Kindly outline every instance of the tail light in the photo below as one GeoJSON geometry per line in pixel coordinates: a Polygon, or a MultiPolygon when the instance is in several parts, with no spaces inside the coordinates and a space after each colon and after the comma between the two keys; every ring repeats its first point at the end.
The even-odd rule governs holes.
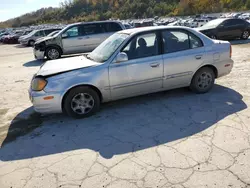
{"type": "Polygon", "coordinates": [[[230,43],[230,59],[232,56],[232,47],[230,43]]]}

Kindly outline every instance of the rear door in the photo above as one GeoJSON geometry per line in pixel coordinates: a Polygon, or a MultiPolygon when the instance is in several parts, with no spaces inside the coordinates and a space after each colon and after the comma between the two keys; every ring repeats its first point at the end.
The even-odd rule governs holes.
{"type": "Polygon", "coordinates": [[[248,24],[249,26],[250,22],[249,24],[247,21],[240,19],[236,19],[237,21],[237,37],[241,37],[244,31],[246,30],[247,26],[248,24]]]}
{"type": "Polygon", "coordinates": [[[192,33],[185,30],[179,29],[170,29],[162,32],[163,44],[163,51],[164,73],[164,79],[163,84],[164,88],[168,89],[180,87],[184,86],[188,86],[191,82],[192,76],[197,69],[203,62],[205,58],[204,51],[205,53],[205,49],[201,40],[201,39],[192,33]]]}

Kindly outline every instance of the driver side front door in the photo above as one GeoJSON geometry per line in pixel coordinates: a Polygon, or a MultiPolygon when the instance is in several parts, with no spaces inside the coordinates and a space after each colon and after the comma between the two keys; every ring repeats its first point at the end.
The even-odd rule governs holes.
{"type": "Polygon", "coordinates": [[[160,40],[159,35],[155,32],[150,32],[152,33],[143,34],[135,37],[123,48],[122,52],[127,53],[128,57],[128,61],[119,63],[111,63],[109,67],[109,77],[110,81],[111,95],[113,100],[142,94],[151,93],[155,91],[160,90],[163,86],[163,62],[162,55],[160,54],[158,42],[160,40]],[[147,44],[143,43],[139,44],[139,41],[145,41],[147,44]],[[143,44],[143,47],[139,46],[143,44]]]}

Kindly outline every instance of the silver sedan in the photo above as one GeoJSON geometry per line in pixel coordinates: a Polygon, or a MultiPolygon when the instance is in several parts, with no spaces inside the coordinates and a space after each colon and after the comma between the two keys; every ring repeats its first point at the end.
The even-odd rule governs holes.
{"type": "Polygon", "coordinates": [[[36,111],[42,113],[56,113],[65,112],[69,115],[78,118],[87,117],[98,111],[101,103],[139,95],[188,86],[196,93],[205,93],[211,90],[214,84],[216,78],[229,74],[233,67],[233,61],[231,58],[231,46],[229,42],[216,40],[212,40],[195,30],[184,27],[172,27],[161,26],[157,27],[149,27],[124,30],[116,33],[110,37],[101,44],[89,55],[49,61],[44,64],[32,80],[31,87],[29,91],[30,97],[36,111]]]}

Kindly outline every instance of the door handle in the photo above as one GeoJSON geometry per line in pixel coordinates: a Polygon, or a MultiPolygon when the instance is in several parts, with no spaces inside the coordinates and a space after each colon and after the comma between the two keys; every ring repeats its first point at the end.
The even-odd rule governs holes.
{"type": "Polygon", "coordinates": [[[160,63],[152,63],[149,65],[153,68],[155,68],[159,67],[160,63]]]}
{"type": "Polygon", "coordinates": [[[79,36],[78,40],[82,40],[84,38],[80,37],[79,36]]]}
{"type": "Polygon", "coordinates": [[[197,55],[194,57],[198,60],[200,60],[202,57],[202,55],[197,55]]]}

